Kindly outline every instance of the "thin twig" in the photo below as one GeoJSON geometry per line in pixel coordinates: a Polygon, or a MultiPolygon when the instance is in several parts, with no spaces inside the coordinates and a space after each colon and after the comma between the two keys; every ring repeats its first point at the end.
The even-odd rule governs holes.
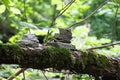
{"type": "Polygon", "coordinates": [[[41,71],[43,74],[46,80],[48,80],[47,76],[45,75],[44,71],[41,71]]]}
{"type": "Polygon", "coordinates": [[[59,12],[58,17],[62,15],[71,5],[76,1],[74,0],[72,0],[65,8],[64,7],[62,11],[60,11],[60,14],[59,12]]]}
{"type": "Polygon", "coordinates": [[[12,80],[21,73],[25,71],[27,68],[23,68],[21,69],[16,73],[8,78],[7,80],[12,80]]]}
{"type": "Polygon", "coordinates": [[[25,71],[23,71],[23,80],[25,80],[25,71]]]}
{"type": "Polygon", "coordinates": [[[71,29],[70,28],[83,22],[89,18],[93,15],[101,8],[110,0],[107,0],[101,4],[98,8],[94,10],[91,14],[87,16],[82,20],[78,22],[74,23],[67,28],[67,29],[71,29]]]}
{"type": "Polygon", "coordinates": [[[44,69],[44,70],[41,71],[53,72],[51,73],[57,73],[68,74],[77,74],[77,73],[72,71],[70,72],[65,72],[59,71],[55,71],[51,70],[53,71],[49,70],[44,69]]]}
{"type": "Polygon", "coordinates": [[[107,47],[116,45],[120,44],[120,42],[113,42],[115,43],[111,43],[106,45],[95,47],[89,48],[85,50],[88,50],[99,49],[107,47]]]}
{"type": "Polygon", "coordinates": [[[57,15],[54,16],[56,17],[54,17],[50,26],[51,28],[53,26],[57,18],[63,14],[72,4],[72,3],[76,1],[74,0],[73,0],[66,5],[59,11],[57,15]]]}
{"type": "MultiPolygon", "coordinates": [[[[73,0],[70,2],[66,5],[64,5],[66,6],[62,8],[57,14],[57,16],[56,14],[52,21],[49,27],[50,28],[55,24],[56,19],[64,13],[75,1],[76,0],[73,0]]],[[[48,37],[50,34],[50,29],[49,29],[47,33],[47,35],[45,41],[46,43],[48,39],[48,37]]]]}

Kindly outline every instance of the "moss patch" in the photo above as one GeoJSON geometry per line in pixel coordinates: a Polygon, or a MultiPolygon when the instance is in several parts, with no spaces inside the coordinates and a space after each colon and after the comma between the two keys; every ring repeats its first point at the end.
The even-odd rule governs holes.
{"type": "Polygon", "coordinates": [[[67,67],[65,68],[70,68],[70,65],[72,67],[73,66],[73,62],[72,58],[71,53],[70,51],[64,48],[60,48],[50,47],[44,50],[47,52],[45,53],[49,53],[49,60],[51,64],[50,63],[51,66],[58,67],[58,65],[60,65],[59,68],[62,68],[67,67]]]}

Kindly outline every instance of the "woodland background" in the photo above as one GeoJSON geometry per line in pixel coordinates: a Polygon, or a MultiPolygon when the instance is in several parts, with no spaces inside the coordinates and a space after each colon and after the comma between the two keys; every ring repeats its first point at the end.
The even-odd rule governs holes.
{"type": "MultiPolygon", "coordinates": [[[[71,5],[63,14],[56,18],[55,24],[51,26],[52,21],[57,13],[59,13],[64,6],[68,4],[71,0],[19,0],[0,0],[0,43],[12,43],[12,44],[16,43],[16,41],[21,39],[22,35],[23,35],[29,32],[28,27],[30,28],[31,33],[34,33],[40,40],[44,38],[47,34],[47,32],[50,28],[51,33],[50,36],[51,37],[56,33],[58,32],[58,28],[66,28],[70,26],[72,24],[81,20],[82,20],[88,16],[102,4],[106,0],[75,0],[71,5]]],[[[75,25],[71,28],[73,36],[72,41],[71,39],[73,45],[75,45],[77,49],[82,50],[103,45],[115,42],[118,42],[120,39],[120,11],[119,9],[120,5],[120,1],[118,0],[108,0],[108,2],[103,6],[97,10],[95,14],[90,17],[80,24],[76,25],[75,25]]],[[[16,71],[20,69],[17,65],[8,65],[2,64],[0,67],[0,78],[3,80],[11,75],[13,75],[16,71]]],[[[118,45],[113,45],[115,46],[110,46],[106,48],[99,49],[95,50],[100,54],[108,56],[116,57],[120,57],[120,46],[118,45]]],[[[25,74],[26,80],[37,80],[45,78],[41,71],[39,70],[37,70],[29,69],[25,71],[25,74]]],[[[78,75],[74,74],[68,76],[73,80],[88,80],[90,79],[89,75],[85,74],[78,75]]],[[[67,75],[65,74],[59,73],[45,72],[45,74],[48,78],[59,77],[63,77],[67,75]]],[[[21,74],[14,79],[16,80],[21,80],[24,76],[21,74]]],[[[94,80],[94,76],[93,79],[94,80]]]]}

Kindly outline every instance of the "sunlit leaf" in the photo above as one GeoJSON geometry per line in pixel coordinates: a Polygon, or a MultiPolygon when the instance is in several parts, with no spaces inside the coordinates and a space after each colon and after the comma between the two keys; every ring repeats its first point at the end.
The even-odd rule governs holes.
{"type": "Polygon", "coordinates": [[[11,11],[15,14],[21,14],[20,10],[16,8],[12,7],[11,6],[10,11],[11,11]]]}
{"type": "Polygon", "coordinates": [[[5,13],[6,8],[5,5],[0,5],[0,13],[1,15],[4,11],[5,13]]]}
{"type": "Polygon", "coordinates": [[[53,0],[51,1],[53,5],[59,3],[59,0],[53,0]]]}
{"type": "Polygon", "coordinates": [[[10,1],[8,0],[2,0],[2,1],[8,9],[10,9],[10,5],[9,7],[10,1]]]}
{"type": "Polygon", "coordinates": [[[0,43],[4,43],[1,41],[0,39],[0,43]]]}
{"type": "Polygon", "coordinates": [[[67,4],[73,0],[64,0],[64,3],[67,4]]]}
{"type": "Polygon", "coordinates": [[[38,29],[38,27],[33,24],[25,22],[20,22],[21,25],[27,27],[35,29],[38,29]]]}

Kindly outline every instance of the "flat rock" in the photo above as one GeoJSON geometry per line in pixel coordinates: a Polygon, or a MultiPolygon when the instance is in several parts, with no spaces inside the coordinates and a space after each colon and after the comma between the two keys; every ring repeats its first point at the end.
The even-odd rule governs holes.
{"type": "Polygon", "coordinates": [[[39,41],[35,35],[33,34],[29,34],[31,33],[27,34],[24,34],[22,38],[22,39],[17,41],[18,45],[22,46],[23,47],[39,47],[40,46],[39,41]]]}
{"type": "Polygon", "coordinates": [[[48,45],[60,48],[64,48],[72,50],[76,50],[75,46],[71,44],[67,43],[59,42],[55,42],[53,43],[47,43],[48,45]]]}

